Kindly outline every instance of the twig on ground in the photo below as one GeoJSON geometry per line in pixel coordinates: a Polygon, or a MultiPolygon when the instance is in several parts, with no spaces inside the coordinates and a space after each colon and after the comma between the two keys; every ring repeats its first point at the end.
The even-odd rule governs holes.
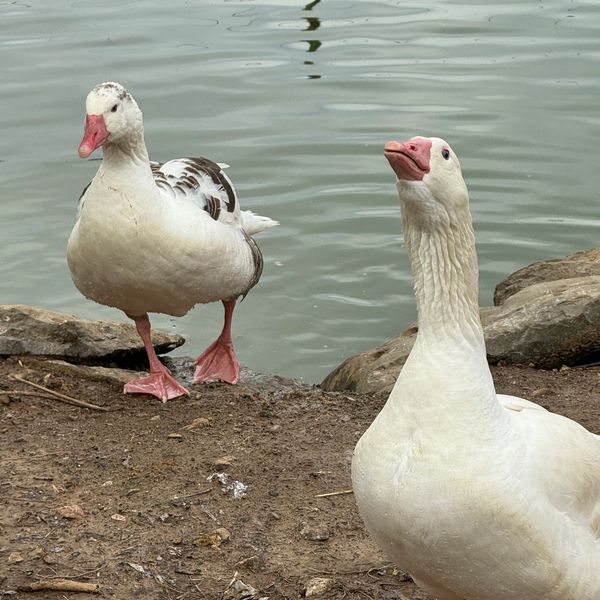
{"type": "Polygon", "coordinates": [[[185,499],[208,493],[212,491],[214,489],[211,487],[201,490],[195,492],[180,496],[174,496],[171,500],[176,500],[185,499]]]}
{"type": "Polygon", "coordinates": [[[312,571],[316,573],[331,575],[350,575],[370,573],[374,571],[386,570],[394,566],[391,564],[384,565],[377,565],[369,567],[364,567],[360,569],[348,570],[339,570],[331,571],[333,570],[316,569],[312,567],[308,566],[307,568],[312,571]]]}
{"type": "MultiPolygon", "coordinates": [[[[10,378],[38,389],[44,392],[45,395],[49,395],[58,400],[66,403],[99,411],[109,411],[108,408],[88,403],[55,391],[41,385],[34,383],[23,378],[13,373],[10,378]]],[[[15,392],[15,394],[21,393],[24,395],[34,395],[33,393],[21,392],[15,392]]]]}
{"type": "Polygon", "coordinates": [[[18,588],[19,591],[35,591],[48,590],[57,591],[78,592],[99,593],[99,585],[95,584],[76,581],[65,579],[49,579],[32,583],[28,585],[18,588]]]}
{"type": "Polygon", "coordinates": [[[340,495],[344,495],[353,493],[353,489],[347,489],[349,490],[344,490],[333,492],[319,494],[315,495],[315,498],[331,497],[340,495]]]}

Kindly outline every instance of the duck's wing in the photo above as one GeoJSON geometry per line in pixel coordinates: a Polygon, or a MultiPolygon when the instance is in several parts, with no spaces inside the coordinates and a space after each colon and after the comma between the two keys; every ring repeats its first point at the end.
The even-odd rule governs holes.
{"type": "Polygon", "coordinates": [[[225,166],[202,157],[196,158],[181,158],[162,163],[151,161],[150,165],[156,183],[162,194],[176,201],[191,201],[207,212],[212,219],[221,223],[241,225],[240,209],[235,190],[231,181],[224,171],[225,166]]]}

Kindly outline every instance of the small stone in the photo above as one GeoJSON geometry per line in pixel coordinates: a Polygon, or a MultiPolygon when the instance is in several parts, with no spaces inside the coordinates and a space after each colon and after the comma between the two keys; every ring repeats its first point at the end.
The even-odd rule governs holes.
{"type": "Polygon", "coordinates": [[[210,426],[210,419],[203,417],[198,417],[190,423],[182,428],[182,430],[194,430],[192,429],[202,428],[210,426]]]}
{"type": "Polygon", "coordinates": [[[311,525],[305,524],[300,533],[303,538],[310,541],[324,541],[329,539],[330,535],[328,529],[325,525],[311,525]]]}
{"type": "Polygon", "coordinates": [[[117,513],[112,515],[111,514],[111,519],[117,521],[121,522],[125,522],[126,520],[126,516],[117,513]]]}
{"type": "Polygon", "coordinates": [[[67,506],[60,507],[56,509],[57,513],[64,518],[69,519],[77,519],[84,518],[85,514],[81,506],[77,505],[65,505],[67,506]]]}
{"type": "Polygon", "coordinates": [[[213,463],[214,468],[218,471],[223,471],[230,467],[235,460],[235,457],[232,455],[225,455],[215,460],[213,463]]]}
{"type": "Polygon", "coordinates": [[[11,563],[18,563],[23,561],[24,559],[22,555],[18,552],[13,552],[9,554],[8,558],[8,562],[11,563]]]}
{"type": "Polygon", "coordinates": [[[228,541],[231,537],[231,533],[225,528],[219,528],[215,530],[215,534],[219,535],[222,541],[228,541]]]}
{"type": "Polygon", "coordinates": [[[240,561],[236,564],[236,568],[247,568],[253,571],[258,571],[262,566],[262,561],[258,555],[253,555],[249,557],[240,561]]]}
{"type": "Polygon", "coordinates": [[[178,433],[171,433],[167,435],[167,438],[171,439],[175,439],[179,440],[183,439],[183,435],[182,435],[178,433]]]}
{"type": "Polygon", "coordinates": [[[230,532],[224,528],[219,528],[214,531],[200,534],[193,542],[196,546],[210,546],[214,548],[218,548],[222,543],[228,541],[231,536],[230,532]]]}
{"type": "Polygon", "coordinates": [[[331,590],[335,585],[335,580],[328,578],[315,577],[308,582],[306,587],[305,594],[306,598],[312,597],[316,597],[324,594],[331,590]]]}
{"type": "Polygon", "coordinates": [[[42,558],[43,562],[50,565],[55,564],[59,561],[58,560],[56,556],[52,554],[45,554],[42,558]]]}

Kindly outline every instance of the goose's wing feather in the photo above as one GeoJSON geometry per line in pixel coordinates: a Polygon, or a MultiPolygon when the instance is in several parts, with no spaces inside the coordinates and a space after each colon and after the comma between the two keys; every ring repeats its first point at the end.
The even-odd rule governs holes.
{"type": "Polygon", "coordinates": [[[224,172],[225,165],[221,165],[205,158],[199,157],[174,159],[164,163],[150,162],[151,167],[155,182],[162,194],[176,201],[192,201],[209,214],[214,220],[227,224],[241,224],[240,210],[236,194],[231,181],[224,172]]]}
{"type": "Polygon", "coordinates": [[[546,496],[554,506],[576,520],[583,519],[600,540],[600,436],[591,433],[578,423],[566,417],[553,413],[534,403],[514,396],[498,395],[498,399],[507,411],[513,415],[514,421],[526,442],[527,453],[520,457],[520,467],[527,470],[529,474],[528,479],[544,491],[546,496]]]}

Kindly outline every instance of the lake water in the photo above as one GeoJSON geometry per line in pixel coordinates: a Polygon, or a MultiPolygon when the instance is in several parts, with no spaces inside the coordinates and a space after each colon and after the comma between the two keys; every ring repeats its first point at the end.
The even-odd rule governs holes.
{"type": "MultiPolygon", "coordinates": [[[[409,324],[416,317],[407,257],[402,242],[394,177],[381,152],[385,141],[419,134],[443,136],[458,152],[470,190],[480,258],[482,303],[490,304],[495,284],[512,271],[535,260],[557,257],[599,244],[600,126],[600,2],[593,0],[503,1],[376,1],[316,0],[308,4],[282,0],[208,2],[32,0],[0,3],[0,263],[0,302],[33,304],[93,318],[125,319],[118,311],[84,300],[71,283],[64,250],[73,221],[76,199],[100,163],[80,160],[75,153],[82,133],[85,95],[97,82],[119,80],[133,93],[144,111],[147,144],[154,160],[201,154],[229,164],[243,207],[276,218],[282,225],[257,238],[266,260],[263,279],[236,311],[233,335],[240,360],[254,369],[318,381],[346,357],[382,342],[409,324]]],[[[189,339],[180,354],[199,354],[221,328],[221,305],[198,306],[182,319],[154,315],[153,325],[181,333],[189,339]]]]}

